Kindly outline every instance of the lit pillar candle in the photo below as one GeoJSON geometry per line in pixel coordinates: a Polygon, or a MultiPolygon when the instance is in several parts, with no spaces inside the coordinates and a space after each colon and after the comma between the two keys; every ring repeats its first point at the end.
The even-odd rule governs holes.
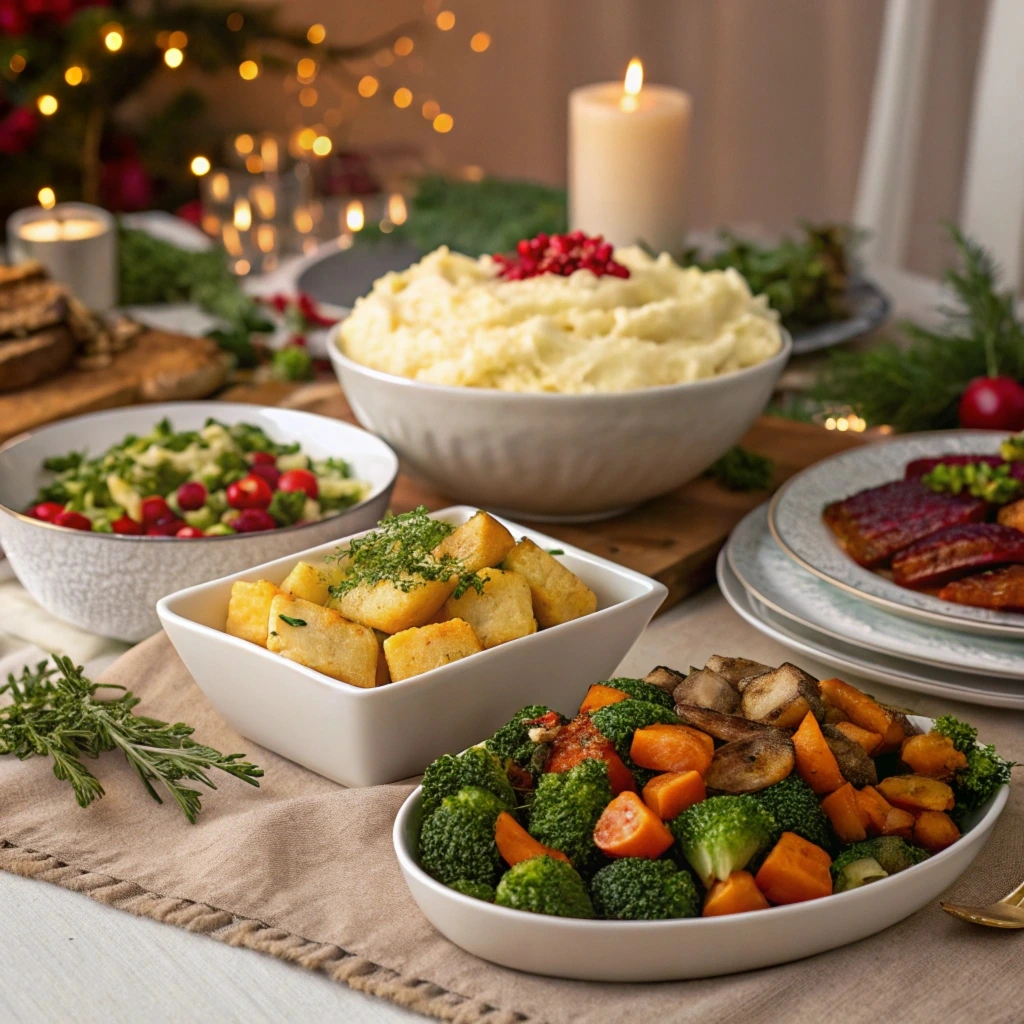
{"type": "Polygon", "coordinates": [[[572,90],[569,99],[569,225],[591,234],[602,234],[617,247],[642,242],[656,251],[677,251],[683,242],[685,177],[691,109],[690,96],[675,87],[644,85],[641,61],[632,60],[624,82],[597,83],[572,90]]]}
{"type": "Polygon", "coordinates": [[[83,203],[60,203],[48,210],[41,207],[24,209],[11,215],[7,223],[8,253],[11,263],[35,259],[42,263],[53,279],[66,285],[72,294],[87,307],[99,313],[108,310],[117,304],[117,238],[114,218],[105,210],[83,203]]]}

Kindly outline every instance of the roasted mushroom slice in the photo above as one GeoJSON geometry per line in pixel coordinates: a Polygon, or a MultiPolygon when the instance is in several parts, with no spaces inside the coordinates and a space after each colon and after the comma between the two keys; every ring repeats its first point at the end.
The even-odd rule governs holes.
{"type": "Polygon", "coordinates": [[[794,770],[795,754],[792,742],[778,730],[768,729],[757,735],[727,743],[716,750],[710,767],[705,776],[705,783],[709,791],[730,794],[740,794],[757,792],[785,779],[794,770]]]}
{"type": "Polygon", "coordinates": [[[758,735],[774,728],[760,723],[749,721],[739,716],[726,714],[694,705],[680,703],[675,706],[675,712],[682,722],[707,734],[718,740],[729,742],[758,735]]]}
{"type": "Polygon", "coordinates": [[[827,724],[822,726],[822,732],[828,746],[836,760],[842,776],[857,789],[867,785],[875,786],[878,781],[876,766],[874,760],[869,756],[861,745],[850,739],[833,726],[827,724]]]}
{"type": "Polygon", "coordinates": [[[767,665],[743,658],[736,658],[717,655],[713,655],[707,659],[704,667],[723,677],[741,693],[747,681],[754,677],[772,671],[772,666],[767,665]]]}
{"type": "Polygon", "coordinates": [[[686,677],[683,673],[665,666],[657,666],[643,678],[643,681],[656,686],[671,694],[674,690],[686,677]]]}
{"type": "Polygon", "coordinates": [[[783,728],[796,728],[810,710],[819,721],[824,717],[825,710],[817,680],[791,663],[785,663],[777,669],[749,680],[743,691],[742,700],[742,713],[746,718],[783,728]]]}
{"type": "Polygon", "coordinates": [[[740,704],[740,695],[726,679],[712,671],[702,669],[693,672],[677,685],[672,695],[677,703],[708,708],[726,714],[733,714],[740,704]]]}

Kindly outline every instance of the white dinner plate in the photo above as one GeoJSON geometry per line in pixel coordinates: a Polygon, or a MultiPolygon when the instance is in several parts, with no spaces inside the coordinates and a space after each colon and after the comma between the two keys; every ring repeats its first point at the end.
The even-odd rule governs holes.
{"type": "Polygon", "coordinates": [[[730,568],[751,595],[777,614],[817,632],[862,648],[917,663],[964,670],[972,674],[1018,680],[1024,695],[1024,646],[1016,639],[967,633],[896,616],[872,603],[862,601],[825,582],[790,559],[776,543],[768,526],[768,507],[766,503],[748,514],[732,532],[725,549],[730,568]]]}
{"type": "Polygon", "coordinates": [[[857,564],[842,549],[821,516],[825,506],[865,489],[904,478],[905,465],[913,459],[953,454],[997,454],[1004,434],[992,431],[949,431],[906,435],[892,441],[860,447],[819,462],[794,476],[774,495],[769,512],[769,523],[776,540],[787,554],[806,569],[839,588],[900,615],[966,631],[1024,638],[1024,614],[996,611],[956,604],[901,586],[857,564]]]}
{"type": "Polygon", "coordinates": [[[828,667],[853,673],[863,678],[907,690],[969,703],[1024,710],[1024,691],[1019,684],[990,677],[975,676],[961,671],[949,672],[936,667],[916,666],[900,659],[859,648],[800,625],[775,613],[747,592],[729,565],[724,548],[718,558],[717,577],[723,594],[730,605],[743,619],[759,631],[791,649],[813,658],[828,667]]]}

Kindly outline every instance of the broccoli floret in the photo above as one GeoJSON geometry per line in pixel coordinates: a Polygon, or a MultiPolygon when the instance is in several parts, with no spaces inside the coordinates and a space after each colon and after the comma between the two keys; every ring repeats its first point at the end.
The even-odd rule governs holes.
{"type": "Polygon", "coordinates": [[[636,678],[622,677],[611,678],[599,684],[620,690],[633,698],[662,706],[670,710],[674,709],[675,701],[671,694],[659,687],[636,678]]]}
{"type": "Polygon", "coordinates": [[[828,818],[822,810],[817,797],[811,788],[795,773],[785,779],[752,795],[774,817],[777,827],[772,836],[772,843],[776,841],[783,831],[792,832],[826,850],[832,850],[835,845],[835,836],[828,818]]]}
{"type": "Polygon", "coordinates": [[[523,708],[515,714],[510,722],[500,728],[485,744],[486,748],[500,759],[509,759],[536,777],[541,774],[548,750],[548,744],[532,742],[528,734],[530,727],[526,723],[547,715],[554,715],[557,719],[557,724],[564,725],[567,719],[543,705],[532,705],[523,708]]]}
{"type": "Polygon", "coordinates": [[[594,909],[582,879],[575,869],[564,862],[545,855],[521,861],[503,875],[496,890],[495,903],[508,908],[549,915],[577,918],[595,918],[594,909]]]}
{"type": "Polygon", "coordinates": [[[933,729],[951,740],[955,748],[966,756],[968,763],[967,767],[955,772],[952,783],[956,798],[956,803],[951,816],[959,823],[969,814],[990,799],[1001,786],[1010,783],[1011,770],[1015,763],[1002,758],[991,744],[980,748],[977,744],[977,729],[947,713],[935,720],[933,729]]]}
{"type": "Polygon", "coordinates": [[[835,892],[845,891],[889,875],[895,874],[927,859],[929,855],[926,851],[896,836],[883,836],[853,844],[832,861],[831,870],[835,892]]]}
{"type": "Polygon", "coordinates": [[[679,724],[679,719],[673,712],[664,706],[640,699],[629,699],[599,709],[590,716],[596,728],[611,741],[620,757],[632,772],[640,790],[658,772],[638,767],[631,759],[630,752],[634,731],[655,724],[679,724]]]}
{"type": "Polygon", "coordinates": [[[715,879],[726,880],[732,872],[744,869],[753,858],[768,846],[777,828],[775,820],[756,798],[748,794],[714,796],[692,806],[670,822],[669,827],[676,839],[684,856],[705,886],[710,886],[715,879]]]}
{"type": "Polygon", "coordinates": [[[566,854],[578,871],[587,876],[600,865],[601,855],[593,841],[593,831],[599,817],[612,798],[606,762],[595,759],[586,759],[564,773],[549,773],[540,777],[531,807],[529,832],[543,844],[566,854]]]}
{"type": "Polygon", "coordinates": [[[471,897],[477,899],[492,903],[495,902],[495,888],[491,885],[472,881],[464,879],[460,879],[449,884],[449,888],[471,897]]]}
{"type": "Polygon", "coordinates": [[[495,825],[497,817],[505,808],[501,800],[491,792],[477,787],[466,787],[454,795],[446,797],[438,808],[422,825],[419,848],[421,867],[447,886],[457,881],[495,885],[504,864],[495,843],[495,825]]]}
{"type": "Polygon", "coordinates": [[[591,886],[594,904],[600,916],[610,919],[635,920],[655,920],[698,916],[700,912],[700,900],[696,886],[689,872],[680,869],[671,860],[650,860],[642,858],[623,858],[603,867],[595,874],[591,886]]]}
{"type": "Polygon", "coordinates": [[[422,780],[422,805],[424,818],[429,817],[440,805],[445,798],[468,786],[477,786],[490,792],[499,798],[507,810],[512,810],[516,805],[515,794],[501,763],[496,757],[482,747],[472,747],[459,756],[444,755],[427,767],[422,780]]]}

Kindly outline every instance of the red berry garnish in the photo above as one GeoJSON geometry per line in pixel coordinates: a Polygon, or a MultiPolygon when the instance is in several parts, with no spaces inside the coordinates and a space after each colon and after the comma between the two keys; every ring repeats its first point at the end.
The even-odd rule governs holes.
{"type": "Polygon", "coordinates": [[[235,531],[241,533],[254,532],[275,529],[277,525],[274,519],[265,509],[255,508],[249,508],[240,512],[238,516],[233,519],[230,524],[235,531]]]}
{"type": "Polygon", "coordinates": [[[261,477],[251,474],[239,480],[228,485],[226,493],[228,503],[232,508],[239,509],[265,508],[269,505],[273,495],[272,489],[268,482],[261,477]]]}
{"type": "Polygon", "coordinates": [[[271,452],[260,451],[252,452],[250,457],[253,465],[276,465],[276,461],[277,457],[271,452]]]}
{"type": "Polygon", "coordinates": [[[150,496],[142,500],[141,505],[141,509],[142,521],[144,525],[148,526],[172,514],[164,498],[160,496],[150,496]]]}
{"type": "Polygon", "coordinates": [[[295,469],[282,474],[276,488],[283,491],[304,491],[308,498],[314,499],[318,498],[318,481],[316,475],[309,470],[295,469]]]}
{"type": "Polygon", "coordinates": [[[498,276],[507,281],[517,281],[547,273],[568,276],[579,270],[588,270],[596,276],[612,276],[627,279],[630,275],[628,268],[613,259],[613,247],[600,235],[589,237],[579,230],[565,234],[549,236],[542,232],[534,238],[521,240],[516,247],[516,255],[495,254],[493,258],[499,269],[498,276]]]}
{"type": "Polygon", "coordinates": [[[177,490],[177,501],[180,508],[186,511],[198,510],[206,503],[207,495],[206,488],[200,481],[192,481],[182,484],[177,490]]]}
{"type": "Polygon", "coordinates": [[[62,511],[60,514],[56,515],[52,521],[56,525],[78,530],[87,531],[92,531],[92,523],[87,517],[76,511],[62,511]]]}
{"type": "Polygon", "coordinates": [[[143,526],[126,515],[124,515],[111,523],[111,528],[114,533],[125,535],[139,535],[143,533],[143,526]]]}
{"type": "Polygon", "coordinates": [[[44,502],[29,508],[27,514],[39,520],[46,522],[51,522],[64,511],[64,506],[56,502],[44,502]]]}
{"type": "Polygon", "coordinates": [[[203,530],[187,525],[180,528],[174,535],[175,537],[189,539],[201,538],[205,537],[203,530]]]}
{"type": "Polygon", "coordinates": [[[155,536],[172,537],[176,535],[178,531],[186,525],[185,522],[172,514],[170,514],[148,525],[146,531],[146,536],[155,536]]]}
{"type": "Polygon", "coordinates": [[[250,470],[250,475],[258,476],[265,480],[273,490],[278,489],[278,484],[281,474],[279,470],[274,465],[266,464],[254,464],[250,470]]]}

